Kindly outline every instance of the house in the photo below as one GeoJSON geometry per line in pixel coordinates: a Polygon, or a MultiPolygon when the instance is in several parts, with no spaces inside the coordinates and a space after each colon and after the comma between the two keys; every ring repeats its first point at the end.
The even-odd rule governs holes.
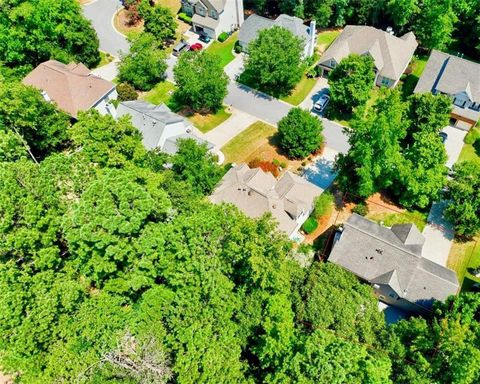
{"type": "Polygon", "coordinates": [[[214,203],[231,203],[246,215],[253,218],[258,218],[269,212],[278,223],[279,229],[287,234],[291,239],[295,239],[301,226],[313,211],[314,205],[314,199],[322,193],[323,189],[288,171],[278,180],[270,173],[258,168],[251,168],[245,164],[241,164],[230,169],[225,175],[209,198],[214,203]]]}
{"type": "Polygon", "coordinates": [[[174,154],[178,151],[177,140],[182,139],[193,139],[201,144],[205,143],[210,150],[214,148],[213,144],[199,138],[191,133],[193,127],[190,122],[181,116],[173,112],[165,105],[154,105],[144,101],[137,100],[133,101],[124,101],[119,104],[116,114],[117,118],[126,115],[130,115],[133,126],[137,128],[142,133],[144,147],[149,150],[159,149],[163,152],[170,154],[174,154]]]}
{"type": "Polygon", "coordinates": [[[375,293],[381,301],[391,305],[396,306],[410,312],[425,313],[431,309],[434,300],[443,301],[450,295],[456,295],[459,289],[459,285],[455,272],[431,261],[421,256],[425,239],[414,224],[398,224],[388,228],[354,213],[336,233],[332,250],[328,260],[346,269],[373,286],[375,293]]]}
{"type": "Polygon", "coordinates": [[[315,21],[311,21],[309,26],[304,25],[303,20],[297,17],[282,14],[274,20],[253,14],[248,17],[242,26],[239,33],[238,38],[239,43],[243,50],[247,52],[249,43],[255,39],[261,30],[270,28],[274,26],[282,27],[290,31],[294,35],[298,37],[303,41],[304,47],[303,57],[305,58],[313,56],[316,44],[316,36],[315,21]]]}
{"type": "Polygon", "coordinates": [[[88,110],[92,108],[97,110],[102,114],[114,114],[116,108],[109,102],[117,98],[117,94],[115,84],[93,75],[89,69],[81,63],[71,63],[67,65],[55,60],[50,60],[40,64],[23,79],[23,83],[34,87],[40,90],[45,100],[55,102],[59,108],[67,113],[72,117],[76,119],[79,112],[88,110]]]}
{"type": "Polygon", "coordinates": [[[244,17],[243,0],[181,0],[182,11],[192,18],[192,25],[195,32],[208,35],[210,38],[215,39],[223,32],[232,32],[240,28],[244,21],[244,17]]]}
{"type": "Polygon", "coordinates": [[[452,124],[461,129],[467,130],[474,126],[480,118],[480,64],[452,55],[435,50],[433,50],[430,56],[419,81],[413,93],[430,92],[434,94],[445,94],[452,98],[453,107],[451,115],[452,119],[452,124]]]}
{"type": "Polygon", "coordinates": [[[347,25],[343,31],[324,53],[319,61],[319,65],[325,75],[329,73],[341,60],[347,57],[351,54],[366,55],[371,56],[374,62],[375,71],[376,75],[374,85],[393,88],[397,85],[402,75],[407,68],[418,45],[414,34],[410,32],[400,37],[397,37],[388,32],[368,26],[347,25]]]}

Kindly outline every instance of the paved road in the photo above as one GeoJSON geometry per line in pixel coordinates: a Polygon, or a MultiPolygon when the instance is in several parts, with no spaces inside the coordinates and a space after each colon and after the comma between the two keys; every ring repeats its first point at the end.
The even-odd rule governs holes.
{"type": "Polygon", "coordinates": [[[114,29],[112,23],[112,18],[116,11],[122,7],[121,0],[98,0],[83,6],[83,10],[85,17],[91,21],[100,41],[100,50],[107,52],[115,56],[119,56],[119,51],[128,52],[129,48],[129,45],[126,38],[114,29]]]}

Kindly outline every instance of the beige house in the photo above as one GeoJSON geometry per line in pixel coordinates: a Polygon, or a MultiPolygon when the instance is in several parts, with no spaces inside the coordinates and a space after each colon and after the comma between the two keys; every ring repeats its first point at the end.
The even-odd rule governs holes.
{"type": "Polygon", "coordinates": [[[269,212],[278,223],[279,229],[284,232],[292,239],[298,237],[298,230],[313,211],[315,198],[323,193],[323,189],[288,171],[278,180],[270,173],[258,168],[251,168],[244,163],[230,169],[222,179],[209,199],[214,203],[230,203],[234,205],[246,215],[253,218],[258,218],[269,212]]]}
{"type": "Polygon", "coordinates": [[[71,63],[67,65],[55,60],[49,60],[39,65],[23,79],[23,83],[34,87],[40,90],[45,100],[55,102],[59,108],[69,114],[72,118],[77,118],[78,112],[82,111],[86,111],[92,108],[96,109],[102,114],[115,114],[115,107],[109,102],[117,98],[117,94],[115,84],[93,75],[89,69],[81,63],[71,63]]]}
{"type": "Polygon", "coordinates": [[[375,72],[375,85],[393,88],[397,85],[402,75],[408,66],[418,45],[414,34],[410,32],[400,37],[397,37],[388,32],[368,26],[347,25],[343,31],[321,57],[319,65],[323,70],[324,75],[328,74],[341,60],[347,57],[351,54],[366,55],[371,56],[374,62],[375,72]]]}

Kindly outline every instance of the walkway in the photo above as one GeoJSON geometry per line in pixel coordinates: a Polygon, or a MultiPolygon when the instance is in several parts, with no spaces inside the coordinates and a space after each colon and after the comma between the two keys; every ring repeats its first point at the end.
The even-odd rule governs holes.
{"type": "Polygon", "coordinates": [[[126,37],[116,31],[113,25],[113,16],[122,6],[121,0],[97,0],[83,6],[83,12],[86,18],[91,21],[94,28],[95,29],[100,42],[100,49],[113,55],[118,57],[120,51],[125,52],[129,52],[129,45],[126,37]]]}
{"type": "Polygon", "coordinates": [[[119,60],[117,59],[110,63],[92,70],[92,74],[93,74],[102,78],[108,81],[111,81],[115,79],[118,75],[118,66],[119,60]]]}

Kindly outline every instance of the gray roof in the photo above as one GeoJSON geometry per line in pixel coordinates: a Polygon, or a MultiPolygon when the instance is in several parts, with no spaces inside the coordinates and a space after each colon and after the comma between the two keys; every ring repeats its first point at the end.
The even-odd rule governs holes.
{"type": "Polygon", "coordinates": [[[337,64],[344,58],[351,54],[357,54],[361,55],[368,54],[371,56],[380,75],[395,80],[399,79],[408,65],[418,45],[414,34],[410,32],[400,37],[395,36],[382,30],[367,26],[347,25],[343,31],[321,57],[320,64],[329,62],[332,58],[337,64]]]}
{"type": "Polygon", "coordinates": [[[276,26],[282,27],[290,31],[291,33],[307,42],[309,35],[309,27],[304,25],[302,19],[296,17],[283,14],[278,16],[276,20],[273,20],[253,14],[247,18],[241,26],[238,38],[241,43],[247,45],[258,36],[258,31],[276,26]]]}
{"type": "Polygon", "coordinates": [[[350,271],[362,279],[375,284],[387,284],[402,298],[418,305],[428,308],[432,304],[433,299],[443,301],[449,296],[457,293],[459,286],[455,272],[431,261],[422,257],[421,252],[425,240],[414,224],[402,225],[397,225],[390,228],[385,227],[356,214],[353,214],[344,225],[339,239],[335,244],[329,257],[329,261],[339,265],[350,271]]]}
{"type": "Polygon", "coordinates": [[[294,232],[298,225],[296,218],[303,212],[309,212],[313,205],[314,199],[322,193],[323,189],[288,171],[278,180],[270,173],[257,168],[252,169],[245,163],[230,169],[222,179],[209,199],[215,203],[227,202],[233,204],[248,216],[257,218],[269,212],[278,221],[280,229],[290,235],[294,232]]]}
{"type": "Polygon", "coordinates": [[[480,102],[480,64],[439,51],[433,50],[417,85],[414,92],[418,93],[423,92],[438,92],[453,95],[464,92],[469,96],[472,101],[480,102]]]}
{"type": "Polygon", "coordinates": [[[169,137],[165,142],[162,148],[162,151],[168,154],[175,154],[178,150],[178,140],[182,140],[191,139],[195,140],[199,144],[206,144],[208,149],[210,150],[214,148],[213,144],[194,135],[190,133],[185,133],[180,135],[169,137]]]}
{"type": "Polygon", "coordinates": [[[220,21],[219,19],[215,19],[208,16],[202,16],[196,13],[195,13],[192,18],[192,23],[211,29],[215,29],[218,25],[220,21]]]}

